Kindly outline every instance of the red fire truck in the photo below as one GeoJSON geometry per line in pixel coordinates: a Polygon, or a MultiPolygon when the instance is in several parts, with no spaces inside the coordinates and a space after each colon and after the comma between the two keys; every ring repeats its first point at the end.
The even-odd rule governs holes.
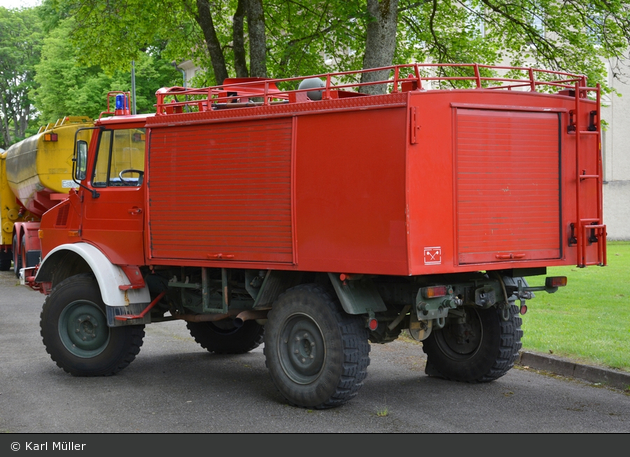
{"type": "Polygon", "coordinates": [[[361,72],[326,74],[308,78],[227,80],[221,86],[199,89],[177,87],[158,90],[155,115],[129,115],[127,93],[111,94],[107,110],[94,125],[90,142],[77,138],[73,174],[78,187],[62,202],[43,215],[40,232],[43,261],[25,274],[23,281],[47,295],[40,315],[43,341],[54,362],[75,376],[111,375],[126,367],[141,350],[145,324],[183,319],[196,342],[210,352],[238,354],[262,345],[271,379],[288,403],[301,407],[324,408],[338,406],[355,397],[366,377],[370,345],[394,341],[404,329],[420,342],[427,357],[426,375],[470,383],[494,381],[512,368],[521,348],[521,317],[534,291],[554,292],[566,283],[565,277],[547,277],[544,284],[530,285],[526,278],[545,274],[548,266],[606,264],[606,230],[602,217],[600,87],[588,87],[583,76],[541,70],[473,65],[408,65],[388,67],[390,78],[373,84],[386,89],[376,96],[359,81],[361,72]]]}

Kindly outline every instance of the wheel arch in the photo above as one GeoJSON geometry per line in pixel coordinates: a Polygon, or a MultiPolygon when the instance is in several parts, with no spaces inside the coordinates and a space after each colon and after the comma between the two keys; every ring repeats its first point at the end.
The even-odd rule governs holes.
{"type": "Polygon", "coordinates": [[[345,312],[352,315],[368,314],[387,311],[387,307],[383,299],[374,284],[369,280],[359,280],[355,281],[351,284],[347,281],[342,281],[339,274],[327,273],[336,294],[345,312]]]}
{"type": "Polygon", "coordinates": [[[128,286],[132,284],[120,266],[111,263],[107,257],[97,248],[87,243],[75,243],[58,246],[51,251],[42,262],[35,278],[35,282],[51,282],[53,287],[68,277],[82,273],[92,273],[95,277],[99,286],[104,304],[117,307],[138,303],[151,303],[149,288],[121,290],[120,286],[128,286]]]}
{"type": "Polygon", "coordinates": [[[330,288],[330,292],[338,299],[344,311],[348,314],[353,315],[368,314],[387,311],[387,307],[379,292],[372,281],[367,278],[351,281],[341,281],[339,273],[309,274],[304,274],[300,272],[273,270],[268,270],[260,293],[256,300],[255,307],[261,307],[272,304],[282,293],[298,285],[314,282],[330,288]]]}

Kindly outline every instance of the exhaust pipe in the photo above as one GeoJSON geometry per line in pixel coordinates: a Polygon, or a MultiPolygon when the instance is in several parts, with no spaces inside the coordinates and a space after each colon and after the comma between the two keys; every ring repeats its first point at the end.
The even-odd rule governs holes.
{"type": "Polygon", "coordinates": [[[184,314],[176,315],[173,317],[190,322],[208,322],[217,321],[234,317],[233,322],[236,327],[241,327],[246,320],[266,319],[269,309],[264,310],[233,310],[220,314],[184,314]]]}
{"type": "Polygon", "coordinates": [[[217,321],[233,317],[238,314],[238,310],[233,311],[228,311],[228,313],[220,314],[177,314],[173,316],[177,319],[184,320],[188,322],[208,322],[217,321]]]}
{"type": "Polygon", "coordinates": [[[236,327],[241,327],[245,321],[250,320],[267,319],[268,308],[263,310],[249,310],[243,311],[236,316],[233,322],[236,327]]]}

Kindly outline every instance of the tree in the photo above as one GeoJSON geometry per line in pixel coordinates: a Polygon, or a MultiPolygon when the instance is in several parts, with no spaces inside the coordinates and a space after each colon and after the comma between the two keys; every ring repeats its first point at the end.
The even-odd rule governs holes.
{"type": "MultiPolygon", "coordinates": [[[[443,1],[432,0],[419,7],[426,13],[416,16],[404,13],[403,20],[411,42],[424,42],[423,53],[432,61],[453,62],[506,63],[514,65],[528,64],[553,70],[566,71],[584,74],[593,82],[605,82],[605,65],[601,59],[622,58],[630,45],[630,5],[624,0],[607,1],[573,0],[568,1],[548,0],[513,0],[509,2],[493,0],[443,1]]],[[[408,12],[419,11],[411,7],[408,12]]],[[[411,6],[411,0],[405,4],[411,6]]]]}
{"type": "Polygon", "coordinates": [[[361,40],[361,33],[357,34],[349,30],[359,22],[348,23],[354,16],[361,1],[306,0],[300,3],[286,0],[156,0],[150,4],[141,0],[44,0],[44,7],[51,13],[47,17],[72,17],[76,19],[71,38],[84,64],[96,64],[108,69],[119,68],[120,63],[135,59],[151,42],[166,41],[165,54],[178,61],[193,59],[212,71],[207,83],[220,83],[231,75],[239,76],[276,77],[303,74],[303,70],[323,71],[324,51],[331,52],[331,42],[337,49],[352,50],[352,43],[361,40]]]}
{"type": "MultiPolygon", "coordinates": [[[[364,69],[384,67],[392,65],[396,47],[397,28],[398,18],[398,0],[367,0],[367,4],[368,20],[366,28],[366,40],[363,64],[364,69]]],[[[361,82],[364,83],[388,79],[389,75],[388,71],[363,73],[361,82]]],[[[382,85],[378,86],[368,86],[363,89],[363,92],[373,93],[384,92],[386,87],[382,85]]]]}
{"type": "Polygon", "coordinates": [[[4,148],[15,142],[24,138],[29,127],[29,122],[33,117],[32,101],[28,94],[34,86],[34,67],[39,58],[42,36],[40,22],[35,9],[16,9],[10,10],[0,7],[0,116],[1,126],[0,145],[4,148]]]}
{"type": "MultiPolygon", "coordinates": [[[[165,0],[150,2],[135,0],[44,0],[46,4],[77,18],[73,41],[87,60],[107,66],[131,60],[150,43],[160,39],[167,42],[166,53],[177,61],[193,58],[212,70],[208,83],[220,83],[230,75],[286,77],[340,70],[378,68],[398,63],[421,62],[534,64],[548,69],[584,73],[594,82],[604,82],[605,67],[601,59],[622,57],[628,48],[630,7],[624,0],[513,0],[509,2],[496,0],[165,0]]],[[[363,82],[386,77],[385,73],[363,74],[363,82]]],[[[615,68],[616,75],[621,74],[622,68],[615,68]]]]}
{"type": "MultiPolygon", "coordinates": [[[[43,122],[53,122],[60,118],[70,115],[79,115],[97,118],[106,107],[106,96],[109,91],[129,91],[131,87],[131,61],[126,67],[109,74],[105,72],[97,65],[87,66],[82,65],[76,50],[69,38],[74,22],[73,18],[67,18],[58,23],[57,27],[51,31],[44,41],[40,63],[35,67],[37,72],[35,79],[39,86],[33,93],[35,102],[40,112],[40,117],[43,122]]],[[[144,113],[153,112],[156,101],[155,92],[161,87],[175,85],[181,76],[170,63],[159,58],[159,49],[153,48],[152,53],[146,52],[138,55],[136,66],[136,98],[137,112],[144,113]]]]}
{"type": "Polygon", "coordinates": [[[234,58],[226,55],[231,38],[240,39],[243,47],[239,56],[243,62],[245,43],[243,35],[246,28],[237,26],[240,21],[248,24],[250,53],[253,57],[250,72],[240,71],[255,76],[266,76],[266,44],[262,0],[158,0],[148,3],[142,0],[113,1],[103,0],[45,0],[44,4],[50,11],[54,11],[61,17],[73,16],[76,20],[72,35],[74,44],[78,49],[83,63],[97,64],[109,70],[120,68],[120,63],[135,60],[151,43],[168,42],[166,54],[182,60],[190,58],[205,61],[213,71],[213,82],[221,83],[227,77],[234,58]],[[237,27],[233,27],[231,19],[237,9],[241,15],[236,19],[237,27]]]}

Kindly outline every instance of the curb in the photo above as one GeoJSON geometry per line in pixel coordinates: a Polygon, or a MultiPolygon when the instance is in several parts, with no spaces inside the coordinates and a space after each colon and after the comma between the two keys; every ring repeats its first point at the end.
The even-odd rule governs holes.
{"type": "Polygon", "coordinates": [[[519,365],[539,370],[548,371],[561,376],[575,378],[616,388],[625,391],[630,391],[630,372],[625,372],[609,369],[583,365],[574,362],[559,358],[531,352],[521,351],[519,359],[515,362],[519,365]]]}

